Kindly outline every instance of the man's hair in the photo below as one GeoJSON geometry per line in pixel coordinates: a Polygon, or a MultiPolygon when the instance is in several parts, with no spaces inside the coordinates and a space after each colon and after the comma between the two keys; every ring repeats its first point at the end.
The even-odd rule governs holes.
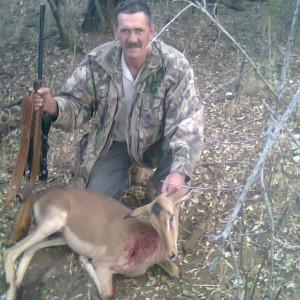
{"type": "Polygon", "coordinates": [[[152,14],[150,9],[148,5],[142,1],[137,1],[131,0],[125,1],[127,0],[120,2],[117,6],[115,10],[115,15],[114,17],[115,25],[118,26],[118,16],[120,13],[129,14],[134,14],[139,12],[143,12],[146,16],[148,19],[148,23],[150,27],[152,24],[152,14]]]}

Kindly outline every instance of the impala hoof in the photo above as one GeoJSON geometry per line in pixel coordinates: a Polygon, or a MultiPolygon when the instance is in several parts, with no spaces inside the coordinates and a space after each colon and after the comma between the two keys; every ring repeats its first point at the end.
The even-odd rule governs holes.
{"type": "Polygon", "coordinates": [[[170,255],[168,259],[171,261],[175,260],[175,259],[177,255],[176,255],[173,251],[171,255],[170,255]]]}
{"type": "Polygon", "coordinates": [[[4,294],[0,296],[0,300],[6,300],[7,298],[6,299],[6,294],[4,294]]]}

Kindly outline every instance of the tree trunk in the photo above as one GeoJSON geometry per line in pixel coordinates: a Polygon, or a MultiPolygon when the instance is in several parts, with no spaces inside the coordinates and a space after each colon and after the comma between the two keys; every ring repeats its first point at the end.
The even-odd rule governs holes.
{"type": "Polygon", "coordinates": [[[82,24],[82,32],[93,32],[100,31],[104,33],[111,31],[114,23],[114,10],[116,6],[120,0],[89,0],[87,9],[84,15],[84,20],[82,24]]]}
{"type": "Polygon", "coordinates": [[[61,21],[61,18],[59,8],[59,1],[57,0],[47,0],[48,2],[54,17],[59,33],[59,34],[61,45],[64,49],[70,48],[72,44],[70,40],[69,36],[61,21]]]}

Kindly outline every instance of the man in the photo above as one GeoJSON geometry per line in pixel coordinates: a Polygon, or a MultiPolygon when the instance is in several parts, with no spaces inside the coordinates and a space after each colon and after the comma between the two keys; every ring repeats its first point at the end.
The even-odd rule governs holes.
{"type": "Polygon", "coordinates": [[[193,106],[200,102],[195,92],[193,72],[185,57],[175,49],[159,41],[152,41],[155,29],[149,7],[143,1],[124,1],[117,6],[114,29],[115,41],[96,47],[76,69],[63,87],[60,94],[54,98],[48,88],[41,88],[34,97],[35,109],[41,108],[55,119],[54,124],[64,129],[74,128],[87,121],[91,121],[91,132],[81,140],[79,154],[76,165],[75,178],[78,186],[96,190],[115,198],[119,198],[123,190],[130,185],[130,169],[133,164],[143,167],[157,168],[151,179],[157,194],[162,193],[172,194],[190,179],[200,151],[200,131],[202,127],[202,112],[193,106]]]}

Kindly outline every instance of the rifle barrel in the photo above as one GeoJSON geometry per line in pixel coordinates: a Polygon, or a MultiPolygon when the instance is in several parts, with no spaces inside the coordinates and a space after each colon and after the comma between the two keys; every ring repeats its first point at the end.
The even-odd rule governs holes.
{"type": "Polygon", "coordinates": [[[38,79],[41,80],[42,80],[43,70],[43,49],[44,31],[44,19],[46,7],[45,4],[41,4],[40,7],[40,26],[39,37],[39,41],[38,60],[38,79]]]}

